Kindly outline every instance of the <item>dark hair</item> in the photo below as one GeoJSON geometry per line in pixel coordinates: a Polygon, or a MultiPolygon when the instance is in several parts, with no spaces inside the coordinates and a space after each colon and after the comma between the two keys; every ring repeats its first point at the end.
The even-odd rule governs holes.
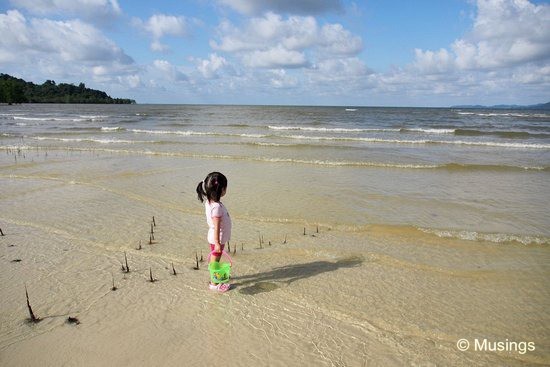
{"type": "Polygon", "coordinates": [[[204,180],[198,183],[196,190],[198,196],[198,200],[202,202],[206,199],[212,201],[219,202],[222,195],[223,190],[227,188],[227,179],[222,173],[218,172],[210,172],[204,180]]]}

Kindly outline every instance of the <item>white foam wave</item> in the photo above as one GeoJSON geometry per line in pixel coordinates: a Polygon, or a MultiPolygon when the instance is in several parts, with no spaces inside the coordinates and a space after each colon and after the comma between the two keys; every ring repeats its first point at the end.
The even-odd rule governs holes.
{"type": "Polygon", "coordinates": [[[323,132],[332,133],[330,132],[339,133],[345,133],[368,132],[399,132],[401,129],[383,129],[371,128],[367,129],[363,128],[326,128],[322,127],[318,128],[314,127],[292,126],[277,126],[269,125],[268,128],[274,130],[289,130],[308,131],[323,132]]]}
{"type": "Polygon", "coordinates": [[[13,116],[13,119],[17,120],[36,121],[50,121],[71,122],[75,122],[94,121],[101,121],[101,119],[87,118],[71,118],[49,117],[31,117],[13,116]]]}
{"type": "Polygon", "coordinates": [[[186,136],[232,136],[236,137],[257,138],[264,138],[268,135],[260,134],[239,134],[206,132],[189,131],[173,130],[154,130],[134,129],[130,129],[129,132],[148,134],[159,134],[163,135],[168,134],[186,136]]]}
{"type": "Polygon", "coordinates": [[[542,114],[538,113],[539,114],[521,113],[499,113],[473,112],[457,112],[457,114],[462,115],[473,115],[485,117],[493,117],[497,116],[514,117],[532,117],[545,118],[550,117],[550,115],[546,114],[542,114]]]}
{"type": "Polygon", "coordinates": [[[513,148],[536,149],[550,149],[550,144],[536,144],[514,143],[489,142],[473,141],[451,140],[447,141],[443,140],[409,140],[387,139],[356,137],[328,137],[316,136],[294,135],[284,135],[280,137],[292,139],[317,140],[340,141],[351,141],[366,142],[381,143],[404,144],[446,144],[459,145],[482,146],[492,147],[513,148]]]}
{"type": "Polygon", "coordinates": [[[110,116],[102,115],[81,115],[78,117],[86,119],[90,119],[95,120],[108,118],[110,116]]]}
{"type": "Polygon", "coordinates": [[[146,143],[155,143],[150,141],[143,141],[123,140],[119,139],[89,138],[65,138],[49,137],[35,136],[37,137],[30,137],[35,140],[45,141],[50,140],[54,141],[71,142],[91,142],[103,144],[114,144],[118,143],[123,144],[146,143]]]}
{"type": "Polygon", "coordinates": [[[448,129],[428,128],[404,128],[400,131],[407,132],[416,132],[432,134],[453,134],[455,133],[455,129],[448,129]]]}
{"type": "Polygon", "coordinates": [[[471,241],[485,241],[497,243],[516,242],[526,245],[534,244],[541,245],[550,244],[550,239],[548,238],[536,236],[527,236],[499,233],[481,233],[474,231],[443,230],[420,228],[418,229],[425,233],[430,233],[442,238],[456,238],[471,241]]]}
{"type": "Polygon", "coordinates": [[[101,127],[101,130],[106,132],[115,131],[124,130],[124,128],[118,127],[101,127]]]}

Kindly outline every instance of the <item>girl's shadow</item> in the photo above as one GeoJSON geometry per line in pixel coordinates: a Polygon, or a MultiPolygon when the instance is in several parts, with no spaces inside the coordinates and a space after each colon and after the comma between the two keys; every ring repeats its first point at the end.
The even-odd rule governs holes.
{"type": "Polygon", "coordinates": [[[237,281],[231,285],[237,288],[244,286],[246,287],[239,289],[240,294],[252,295],[260,293],[272,291],[280,287],[276,282],[282,282],[289,285],[295,281],[312,277],[322,273],[334,271],[340,268],[349,268],[359,266],[364,260],[358,257],[350,257],[348,258],[340,259],[334,262],[324,261],[317,261],[308,263],[296,264],[273,268],[272,270],[255,274],[233,277],[237,281]]]}

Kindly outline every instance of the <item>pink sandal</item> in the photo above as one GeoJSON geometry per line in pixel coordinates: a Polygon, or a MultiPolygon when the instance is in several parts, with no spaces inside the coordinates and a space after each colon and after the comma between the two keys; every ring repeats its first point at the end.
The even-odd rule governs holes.
{"type": "Polygon", "coordinates": [[[221,293],[223,293],[229,290],[231,286],[229,285],[231,284],[224,283],[214,284],[210,283],[209,285],[209,289],[212,290],[217,291],[221,293]]]}

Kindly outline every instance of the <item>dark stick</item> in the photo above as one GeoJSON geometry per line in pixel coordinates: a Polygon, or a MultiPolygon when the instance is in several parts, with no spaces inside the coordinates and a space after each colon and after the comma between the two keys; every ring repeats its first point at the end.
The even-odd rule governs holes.
{"type": "Polygon", "coordinates": [[[285,237],[283,243],[284,244],[288,243],[287,242],[287,236],[285,233],[285,237]]]}
{"type": "Polygon", "coordinates": [[[269,240],[268,245],[271,246],[271,241],[270,242],[269,240]]]}
{"type": "Polygon", "coordinates": [[[235,246],[233,251],[233,255],[235,255],[237,250],[236,251],[237,246],[235,246]]]}
{"type": "Polygon", "coordinates": [[[30,315],[30,320],[35,323],[40,321],[40,318],[37,318],[34,314],[30,304],[27,288],[25,283],[25,285],[26,299],[29,313],[30,315]]]}
{"type": "Polygon", "coordinates": [[[306,228],[304,227],[303,235],[306,235],[306,228]]]}
{"type": "Polygon", "coordinates": [[[149,245],[152,245],[153,243],[153,239],[151,234],[150,233],[149,245]]]}
{"type": "Polygon", "coordinates": [[[197,252],[195,254],[196,262],[196,266],[192,269],[196,270],[199,270],[199,262],[197,252]]]}
{"type": "Polygon", "coordinates": [[[154,279],[152,275],[152,270],[150,266],[150,282],[152,283],[156,281],[156,279],[154,279]]]}
{"type": "Polygon", "coordinates": [[[128,273],[130,271],[129,268],[127,259],[126,252],[124,252],[125,259],[126,269],[126,273],[128,273]]]}
{"type": "Polygon", "coordinates": [[[153,215],[152,219],[153,225],[156,227],[155,217],[153,215]]]}
{"type": "Polygon", "coordinates": [[[241,251],[244,251],[244,243],[241,243],[241,251]]]}
{"type": "Polygon", "coordinates": [[[230,254],[231,250],[230,243],[228,240],[228,251],[230,254]]]}
{"type": "Polygon", "coordinates": [[[319,233],[319,227],[317,224],[316,229],[316,233],[319,233]]]}
{"type": "Polygon", "coordinates": [[[151,223],[151,229],[150,233],[153,234],[154,232],[153,228],[153,226],[154,228],[153,223],[151,223]]]}
{"type": "Polygon", "coordinates": [[[203,254],[201,249],[200,263],[201,262],[205,261],[203,259],[203,254]]]}
{"type": "Polygon", "coordinates": [[[114,291],[118,290],[117,289],[116,285],[115,287],[114,277],[112,273],[111,272],[112,278],[112,286],[111,290],[114,291]]]}
{"type": "Polygon", "coordinates": [[[177,275],[176,271],[174,267],[173,262],[172,263],[172,268],[174,277],[176,275],[177,275]]]}
{"type": "Polygon", "coordinates": [[[1,228],[0,227],[0,232],[1,236],[4,236],[4,234],[1,228]]]}

